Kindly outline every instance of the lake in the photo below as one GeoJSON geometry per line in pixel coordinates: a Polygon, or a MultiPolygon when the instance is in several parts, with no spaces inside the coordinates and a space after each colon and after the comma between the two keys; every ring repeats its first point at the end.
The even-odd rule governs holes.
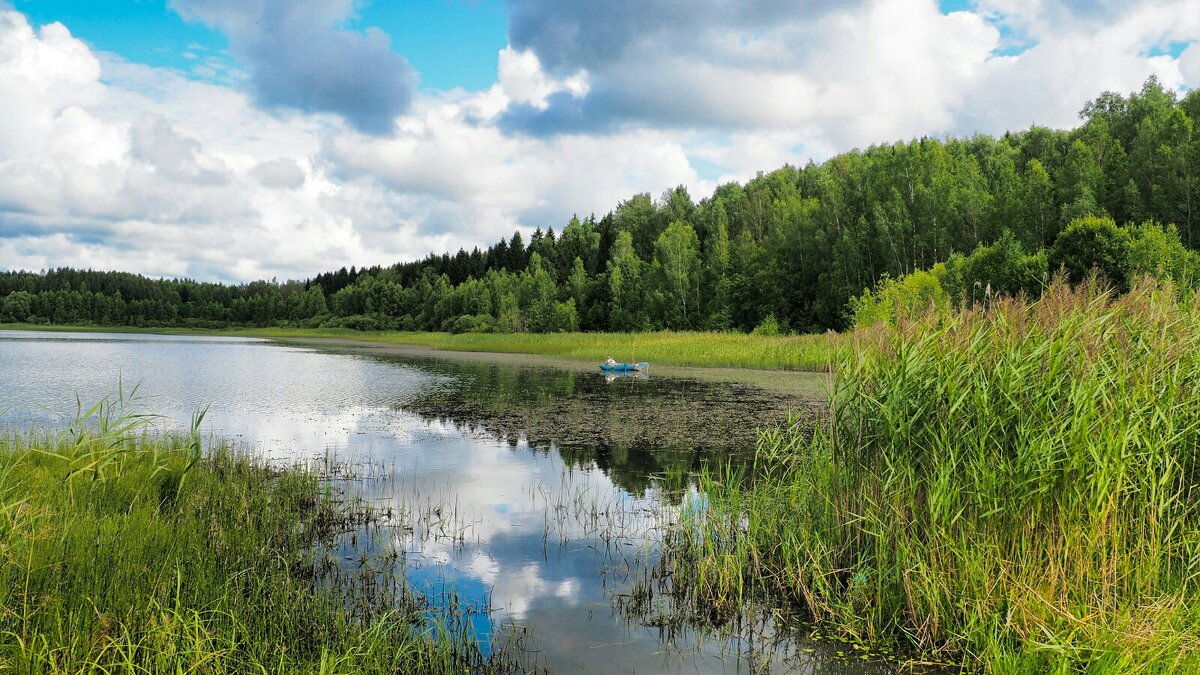
{"type": "Polygon", "coordinates": [[[755,425],[781,420],[790,411],[814,411],[816,403],[747,385],[662,377],[606,379],[598,373],[518,364],[408,356],[347,354],[252,339],[121,334],[0,331],[0,424],[13,430],[65,427],[75,413],[77,395],[85,407],[121,387],[142,411],[162,415],[159,428],[183,430],[196,410],[207,408],[203,432],[275,461],[347,466],[347,479],[371,499],[409,515],[412,527],[396,529],[392,543],[403,553],[405,576],[413,588],[435,597],[449,597],[479,610],[469,622],[480,641],[520,638],[528,665],[556,672],[735,672],[892,673],[888,664],[856,658],[844,644],[810,640],[804,627],[765,616],[721,628],[666,621],[662,605],[634,601],[638,584],[655,560],[662,526],[685,503],[699,499],[691,477],[704,467],[738,460],[753,446],[755,425]]]}

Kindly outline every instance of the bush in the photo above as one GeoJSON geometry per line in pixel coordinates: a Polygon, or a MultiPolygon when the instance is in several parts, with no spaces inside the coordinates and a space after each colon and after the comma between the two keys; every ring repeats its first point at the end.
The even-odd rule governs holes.
{"type": "Polygon", "coordinates": [[[361,331],[375,331],[380,329],[379,323],[375,317],[364,315],[352,315],[343,317],[336,317],[327,322],[323,327],[330,328],[343,328],[361,331]]]}
{"type": "Polygon", "coordinates": [[[920,270],[896,279],[883,275],[874,292],[866,288],[862,295],[850,300],[850,311],[854,327],[861,328],[877,325],[895,325],[898,319],[910,319],[930,311],[944,311],[949,309],[949,297],[938,278],[945,273],[945,267],[939,264],[931,271],[920,270]]]}
{"type": "Polygon", "coordinates": [[[774,313],[769,313],[751,332],[752,335],[759,336],[772,337],[781,335],[782,331],[774,313]]]}
{"type": "Polygon", "coordinates": [[[451,320],[447,321],[443,328],[445,332],[457,334],[466,333],[488,333],[493,331],[495,326],[495,319],[491,316],[487,314],[481,314],[477,315],[463,315],[451,320]]]}
{"type": "Polygon", "coordinates": [[[1071,283],[1079,284],[1095,270],[1117,289],[1122,291],[1128,288],[1129,260],[1131,237],[1127,231],[1117,226],[1111,218],[1091,216],[1073,220],[1057,237],[1050,251],[1048,262],[1052,273],[1063,269],[1071,283]]]}

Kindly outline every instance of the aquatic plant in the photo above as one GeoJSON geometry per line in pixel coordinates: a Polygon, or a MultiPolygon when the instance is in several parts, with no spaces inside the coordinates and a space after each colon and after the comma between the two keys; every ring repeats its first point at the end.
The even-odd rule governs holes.
{"type": "Polygon", "coordinates": [[[942,313],[857,335],[855,354],[838,369],[829,424],[811,438],[805,424],[786,425],[761,433],[753,470],[707,474],[701,506],[690,510],[674,539],[670,561],[678,586],[717,613],[729,616],[748,597],[771,597],[800,605],[814,620],[875,644],[891,642],[931,659],[997,672],[1191,672],[1200,669],[1200,355],[1200,304],[1168,285],[1144,280],[1119,299],[1091,282],[1075,288],[1057,282],[1036,302],[1006,299],[953,315],[942,313]]]}

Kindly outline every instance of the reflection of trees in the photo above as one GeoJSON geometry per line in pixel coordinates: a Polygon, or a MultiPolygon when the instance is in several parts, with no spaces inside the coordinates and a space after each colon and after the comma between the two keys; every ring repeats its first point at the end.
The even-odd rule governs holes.
{"type": "Polygon", "coordinates": [[[790,411],[805,405],[801,400],[746,385],[661,378],[607,382],[597,373],[483,363],[431,361],[423,366],[451,377],[450,381],[423,394],[406,408],[425,417],[484,432],[515,446],[522,436],[535,450],[558,453],[569,466],[596,466],[623,488],[639,496],[651,485],[674,491],[687,487],[690,475],[707,463],[750,453],[755,441],[755,428],[781,420],[790,411]]]}

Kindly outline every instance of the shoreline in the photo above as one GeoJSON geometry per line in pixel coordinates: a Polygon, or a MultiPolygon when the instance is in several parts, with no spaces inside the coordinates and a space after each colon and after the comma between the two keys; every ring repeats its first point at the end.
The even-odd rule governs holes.
{"type": "MultiPolygon", "coordinates": [[[[580,372],[599,372],[598,364],[588,361],[557,356],[515,352],[492,352],[447,350],[429,346],[334,337],[268,337],[270,341],[289,346],[314,348],[337,353],[455,361],[467,361],[527,367],[549,367],[580,372]]],[[[656,376],[718,382],[750,384],[774,391],[810,398],[825,398],[831,374],[808,371],[775,370],[735,367],[707,367],[651,364],[646,374],[652,377],[656,376]]]]}
{"type": "MultiPolygon", "coordinates": [[[[550,367],[581,372],[598,372],[598,361],[530,351],[482,351],[442,348],[434,345],[386,340],[376,335],[307,335],[300,332],[288,335],[286,329],[256,329],[252,328],[212,329],[112,327],[20,324],[0,324],[0,331],[7,330],[29,332],[138,334],[149,335],[236,337],[261,338],[278,344],[296,347],[306,347],[339,353],[403,358],[457,361],[468,360],[478,362],[527,367],[550,367]]],[[[741,383],[811,399],[827,399],[833,376],[827,371],[758,368],[750,366],[706,366],[661,364],[652,360],[647,374],[654,376],[691,379],[713,382],[741,383]]]]}

